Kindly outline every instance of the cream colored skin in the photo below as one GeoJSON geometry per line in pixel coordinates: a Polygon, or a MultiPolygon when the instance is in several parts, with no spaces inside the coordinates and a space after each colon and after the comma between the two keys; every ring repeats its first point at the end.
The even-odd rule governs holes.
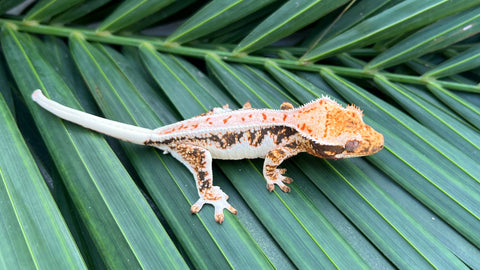
{"type": "Polygon", "coordinates": [[[206,114],[165,126],[153,130],[125,124],[99,117],[64,106],[45,97],[40,90],[35,90],[32,95],[32,99],[45,109],[59,117],[87,128],[122,140],[138,144],[153,146],[171,154],[185,165],[194,175],[200,199],[191,208],[191,213],[197,213],[205,203],[212,204],[215,208],[215,220],[220,223],[224,221],[223,208],[235,214],[238,212],[227,202],[228,196],[217,186],[213,186],[211,164],[213,159],[228,159],[265,158],[264,171],[268,190],[272,192],[276,184],[286,193],[291,189],[283,183],[289,183],[293,180],[282,175],[286,170],[276,168],[282,161],[301,152],[305,152],[324,158],[338,159],[373,154],[383,148],[383,136],[364,123],[361,116],[361,111],[354,107],[343,108],[329,98],[323,98],[295,109],[289,104],[284,110],[251,109],[247,107],[233,111],[227,108],[215,108],[206,114]],[[328,118],[335,115],[335,122],[328,118]]]}

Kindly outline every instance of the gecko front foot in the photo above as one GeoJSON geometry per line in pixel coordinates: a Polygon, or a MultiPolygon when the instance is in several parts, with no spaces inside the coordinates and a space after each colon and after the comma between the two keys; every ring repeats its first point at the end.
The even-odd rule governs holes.
{"type": "Polygon", "coordinates": [[[224,221],[223,209],[227,209],[232,213],[236,215],[238,211],[230,205],[227,201],[228,197],[218,186],[214,186],[200,196],[199,200],[191,206],[191,214],[198,213],[205,203],[210,204],[214,206],[215,212],[215,221],[220,224],[224,221]]]}
{"type": "Polygon", "coordinates": [[[282,191],[287,192],[287,193],[291,191],[290,189],[291,188],[284,184],[284,183],[288,184],[294,181],[293,180],[293,179],[289,177],[283,176],[284,173],[286,173],[286,169],[282,168],[284,169],[276,169],[274,175],[273,173],[273,177],[268,177],[267,180],[267,189],[270,193],[271,192],[275,189],[275,184],[279,186],[282,191]],[[275,179],[273,180],[269,179],[271,178],[275,179]]]}

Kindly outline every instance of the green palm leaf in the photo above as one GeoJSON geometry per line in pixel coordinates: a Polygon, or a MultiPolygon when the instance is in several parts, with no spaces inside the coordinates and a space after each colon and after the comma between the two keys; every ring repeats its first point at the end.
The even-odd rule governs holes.
{"type": "Polygon", "coordinates": [[[474,5],[479,5],[474,1],[469,2],[461,1],[444,1],[440,0],[418,1],[408,0],[400,3],[395,6],[367,19],[345,32],[319,45],[303,57],[305,61],[310,61],[325,57],[336,53],[341,52],[371,44],[380,40],[384,40],[396,36],[398,36],[409,31],[423,26],[454,13],[470,8],[474,5]]]}
{"type": "Polygon", "coordinates": [[[385,53],[379,55],[369,62],[367,69],[373,69],[384,68],[416,58],[421,55],[447,46],[458,42],[480,31],[477,21],[480,21],[480,8],[477,7],[446,18],[438,21],[411,35],[394,46],[385,53]],[[412,44],[418,44],[413,47],[412,44]]]}
{"type": "Polygon", "coordinates": [[[146,268],[161,264],[170,265],[174,264],[180,266],[185,263],[171,243],[164,230],[140,192],[133,188],[134,183],[106,143],[102,138],[89,132],[72,132],[79,127],[66,124],[61,121],[47,121],[49,116],[31,101],[31,88],[38,86],[44,89],[51,89],[46,93],[56,99],[65,101],[69,106],[76,107],[80,106],[56,72],[43,59],[40,55],[35,44],[39,40],[17,32],[8,26],[3,29],[2,36],[2,47],[6,54],[7,61],[22,94],[26,98],[46,144],[55,162],[61,176],[80,212],[84,214],[83,219],[99,250],[105,258],[105,263],[113,267],[138,267],[143,264],[146,268]],[[150,252],[143,252],[153,249],[162,250],[163,255],[155,255],[150,252]],[[20,69],[28,71],[28,76],[18,77],[20,69]],[[107,168],[114,169],[114,173],[106,174],[107,168]],[[138,231],[135,227],[144,229],[138,231]],[[120,254],[121,260],[115,253],[120,254]]]}
{"type": "Polygon", "coordinates": [[[0,232],[3,240],[0,248],[1,258],[0,265],[4,268],[20,268],[24,269],[47,268],[53,265],[64,268],[86,269],[83,259],[77,248],[61,215],[24,141],[4,100],[0,96],[0,126],[2,137],[0,147],[2,154],[0,158],[0,178],[2,182],[0,190],[1,202],[2,224],[0,232]]]}
{"type": "Polygon", "coordinates": [[[98,26],[97,31],[104,31],[115,32],[127,27],[133,24],[138,21],[142,18],[152,14],[161,9],[171,4],[174,0],[151,1],[139,0],[129,0],[123,2],[113,13],[104,20],[100,26],[98,26]]]}
{"type": "MultiPolygon", "coordinates": [[[[417,268],[480,269],[480,91],[478,75],[478,1],[337,1],[152,1],[40,1],[16,13],[0,17],[2,27],[0,65],[0,127],[2,136],[0,161],[2,238],[0,264],[4,268],[164,268],[226,269],[231,268],[320,268],[324,269],[417,268]],[[343,104],[354,103],[364,111],[364,120],[385,135],[385,150],[367,158],[333,161],[300,155],[282,164],[294,180],[289,193],[266,191],[261,160],[233,161],[214,161],[214,182],[230,196],[229,202],[239,210],[238,217],[226,212],[224,224],[215,224],[212,207],[206,206],[199,214],[191,215],[188,209],[198,196],[191,173],[175,159],[156,150],[107,138],[53,117],[30,100],[31,92],[38,88],[63,104],[125,123],[154,128],[194,116],[227,103],[234,110],[249,102],[256,108],[278,108],[285,100],[297,106],[327,94],[343,104]]],[[[12,1],[0,4],[1,13],[18,4],[12,1]]]]}

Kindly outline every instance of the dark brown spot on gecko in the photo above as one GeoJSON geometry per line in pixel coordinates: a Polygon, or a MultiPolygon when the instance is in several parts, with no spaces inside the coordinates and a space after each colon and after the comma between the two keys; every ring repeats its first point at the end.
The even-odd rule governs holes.
{"type": "Polygon", "coordinates": [[[292,149],[296,149],[300,146],[299,145],[296,141],[292,141],[294,142],[291,142],[285,145],[284,147],[292,149]]]}
{"type": "Polygon", "coordinates": [[[243,137],[243,132],[227,132],[220,138],[222,138],[225,144],[223,147],[230,147],[235,144],[238,143],[240,138],[243,137]]]}
{"type": "Polygon", "coordinates": [[[333,145],[325,145],[319,144],[313,141],[309,141],[310,147],[307,147],[308,153],[312,155],[324,158],[335,158],[335,155],[342,153],[345,149],[341,146],[333,145]]]}
{"type": "Polygon", "coordinates": [[[285,151],[281,149],[275,149],[277,150],[270,151],[267,155],[267,157],[275,161],[279,161],[281,157],[285,156],[285,151]]]}
{"type": "Polygon", "coordinates": [[[149,139],[145,141],[144,140],[144,145],[153,145],[157,143],[157,142],[154,141],[150,139],[149,139]]]}
{"type": "Polygon", "coordinates": [[[199,191],[202,192],[206,189],[207,189],[211,188],[212,184],[211,183],[207,177],[208,176],[208,172],[201,170],[203,171],[198,171],[197,175],[199,183],[199,191]]]}
{"type": "Polygon", "coordinates": [[[270,177],[275,177],[277,166],[275,165],[265,165],[265,176],[270,177]]]}
{"type": "Polygon", "coordinates": [[[278,144],[279,144],[286,139],[288,139],[298,133],[295,129],[288,127],[280,126],[276,126],[270,129],[272,129],[271,133],[276,134],[276,139],[275,143],[278,144]]]}
{"type": "Polygon", "coordinates": [[[193,168],[199,188],[199,191],[202,192],[206,189],[211,188],[212,184],[212,180],[208,173],[207,154],[206,150],[196,146],[186,145],[171,145],[170,148],[175,151],[180,155],[183,160],[190,165],[190,168],[193,168]]]}
{"type": "Polygon", "coordinates": [[[229,132],[214,134],[202,137],[201,136],[194,138],[181,137],[171,138],[161,141],[155,141],[149,140],[144,143],[147,145],[169,145],[181,143],[190,144],[194,144],[200,147],[204,147],[211,143],[216,143],[218,148],[227,149],[234,145],[242,142],[242,138],[246,140],[251,145],[255,147],[263,143],[266,136],[271,136],[275,144],[280,144],[285,140],[298,133],[294,128],[282,126],[271,126],[273,127],[258,129],[247,130],[245,131],[229,132]]]}

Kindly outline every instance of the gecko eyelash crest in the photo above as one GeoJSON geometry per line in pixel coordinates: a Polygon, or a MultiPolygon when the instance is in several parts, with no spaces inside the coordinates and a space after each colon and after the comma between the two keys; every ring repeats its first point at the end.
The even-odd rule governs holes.
{"type": "Polygon", "coordinates": [[[266,180],[268,191],[273,191],[276,185],[286,193],[291,189],[285,184],[292,183],[292,179],[283,175],[287,170],[277,168],[284,160],[303,152],[322,158],[339,159],[371,155],[381,150],[384,145],[384,136],[363,122],[361,110],[355,106],[350,105],[345,108],[326,96],[296,108],[286,102],[281,105],[280,110],[264,109],[253,109],[247,101],[242,109],[232,110],[226,105],[221,108],[214,108],[208,112],[195,117],[155,129],[147,129],[110,120],[67,107],[45,97],[39,89],[32,92],[32,99],[42,107],[56,116],[84,127],[115,138],[137,144],[152,146],[172,155],[189,169],[195,178],[199,199],[191,207],[191,213],[198,213],[204,204],[212,204],[215,209],[215,221],[221,224],[224,220],[223,210],[226,209],[235,215],[238,211],[227,202],[228,196],[217,186],[213,186],[212,159],[236,160],[241,159],[264,158],[263,174],[266,180]]]}

